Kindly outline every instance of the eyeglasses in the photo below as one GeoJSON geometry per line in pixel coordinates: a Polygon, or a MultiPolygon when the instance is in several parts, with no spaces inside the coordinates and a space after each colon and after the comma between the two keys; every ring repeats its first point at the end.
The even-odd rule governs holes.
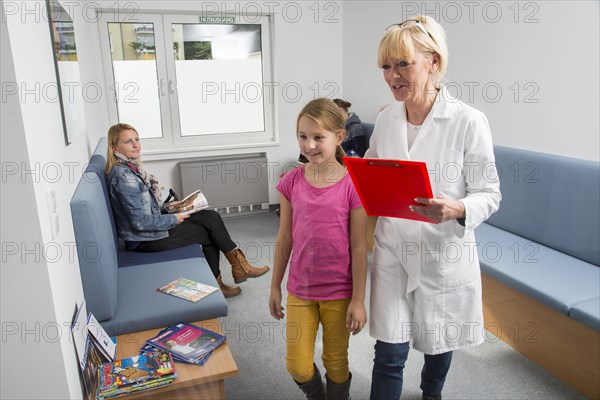
{"type": "Polygon", "coordinates": [[[432,36],[426,29],[420,20],[414,19],[410,19],[400,23],[391,25],[386,28],[386,32],[391,29],[389,28],[395,27],[399,27],[400,29],[407,28],[415,27],[417,28],[423,33],[427,35],[433,40],[435,41],[432,36]]]}

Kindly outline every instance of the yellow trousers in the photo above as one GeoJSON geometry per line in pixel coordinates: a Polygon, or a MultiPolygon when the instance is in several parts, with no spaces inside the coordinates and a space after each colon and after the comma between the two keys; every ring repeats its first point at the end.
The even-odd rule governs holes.
{"type": "Polygon", "coordinates": [[[322,359],[328,378],[336,384],[345,382],[349,379],[348,352],[349,338],[350,334],[345,324],[346,314],[350,299],[321,301],[301,299],[288,293],[287,304],[287,321],[286,332],[287,348],[286,361],[288,372],[296,382],[301,384],[309,381],[314,375],[314,357],[316,336],[320,322],[323,328],[323,352],[322,359]]]}

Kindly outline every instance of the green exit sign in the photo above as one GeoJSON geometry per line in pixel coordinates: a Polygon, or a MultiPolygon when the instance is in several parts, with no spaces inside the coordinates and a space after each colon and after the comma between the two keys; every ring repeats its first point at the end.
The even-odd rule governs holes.
{"type": "Polygon", "coordinates": [[[200,16],[199,18],[199,22],[202,23],[222,24],[225,23],[229,24],[230,23],[235,23],[235,17],[233,16],[200,16]]]}

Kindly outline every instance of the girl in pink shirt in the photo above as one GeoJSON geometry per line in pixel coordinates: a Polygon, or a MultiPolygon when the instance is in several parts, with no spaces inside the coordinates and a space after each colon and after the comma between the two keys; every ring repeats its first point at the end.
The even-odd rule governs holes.
{"type": "Polygon", "coordinates": [[[348,366],[348,347],[350,333],[357,334],[364,326],[367,320],[364,302],[367,264],[366,237],[367,216],[342,160],[344,152],[340,146],[345,136],[344,119],[335,103],[328,99],[317,99],[308,103],[299,114],[297,122],[297,137],[301,153],[309,161],[283,175],[277,187],[280,192],[280,225],[276,243],[274,266],[269,304],[271,315],[278,320],[284,318],[281,285],[289,261],[290,266],[287,285],[287,347],[286,362],[289,373],[309,399],[325,399],[325,388],[314,360],[315,341],[319,323],[323,325],[323,363],[326,370],[327,398],[348,399],[351,377],[348,366]]]}

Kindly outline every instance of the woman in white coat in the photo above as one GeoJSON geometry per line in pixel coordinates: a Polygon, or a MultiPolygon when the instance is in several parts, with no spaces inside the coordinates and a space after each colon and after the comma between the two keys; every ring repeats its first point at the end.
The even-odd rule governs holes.
{"type": "Polygon", "coordinates": [[[444,30],[435,20],[426,16],[419,16],[388,28],[380,44],[377,62],[396,101],[381,112],[377,118],[369,149],[364,157],[421,161],[426,162],[435,199],[418,198],[410,210],[434,220],[437,224],[401,219],[379,217],[375,231],[375,247],[371,272],[370,333],[376,340],[371,392],[371,399],[399,399],[402,389],[404,364],[408,356],[409,344],[426,355],[420,383],[424,399],[441,399],[441,393],[450,364],[453,350],[475,346],[484,340],[480,272],[474,229],[498,209],[501,196],[494,161],[492,138],[488,122],[484,114],[451,97],[446,89],[439,84],[447,65],[448,52],[444,30]]]}

